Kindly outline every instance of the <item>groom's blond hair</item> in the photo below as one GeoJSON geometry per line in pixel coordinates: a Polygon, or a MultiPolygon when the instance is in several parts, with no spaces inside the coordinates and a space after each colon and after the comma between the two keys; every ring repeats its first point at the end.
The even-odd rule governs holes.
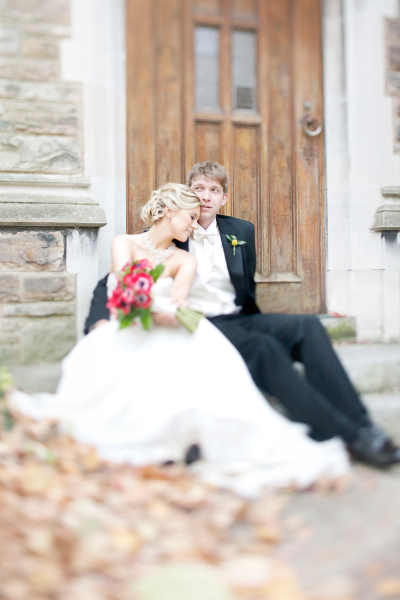
{"type": "Polygon", "coordinates": [[[206,161],[201,163],[197,163],[192,167],[187,175],[186,184],[189,188],[193,181],[200,177],[210,181],[218,181],[222,187],[224,194],[228,193],[229,185],[229,179],[227,169],[216,161],[206,161]]]}

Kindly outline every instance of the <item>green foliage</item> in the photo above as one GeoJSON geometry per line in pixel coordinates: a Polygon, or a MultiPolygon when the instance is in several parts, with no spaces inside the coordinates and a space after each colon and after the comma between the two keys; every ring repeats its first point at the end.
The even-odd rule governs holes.
{"type": "Polygon", "coordinates": [[[146,330],[150,330],[150,329],[152,325],[152,320],[151,313],[148,311],[143,311],[143,314],[141,315],[140,316],[143,328],[146,330]]]}
{"type": "Polygon", "coordinates": [[[150,271],[150,274],[153,278],[155,283],[157,280],[162,274],[164,270],[164,265],[160,264],[156,266],[150,271]]]}
{"type": "Polygon", "coordinates": [[[233,249],[233,254],[235,257],[236,246],[240,246],[245,244],[248,242],[238,240],[236,236],[234,235],[226,235],[226,238],[231,242],[233,249]]]}
{"type": "Polygon", "coordinates": [[[10,430],[13,426],[14,421],[7,407],[5,397],[7,392],[12,384],[12,377],[8,370],[6,366],[2,365],[0,367],[0,427],[6,431],[10,430]]]}

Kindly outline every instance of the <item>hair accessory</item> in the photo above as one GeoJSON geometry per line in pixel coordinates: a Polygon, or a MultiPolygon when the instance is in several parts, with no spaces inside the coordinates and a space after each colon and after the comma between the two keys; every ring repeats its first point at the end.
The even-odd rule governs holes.
{"type": "Polygon", "coordinates": [[[154,255],[156,260],[156,264],[163,263],[172,253],[175,249],[176,245],[172,242],[170,246],[166,250],[162,251],[156,249],[150,240],[147,232],[143,232],[142,236],[145,245],[152,255],[154,255]]]}

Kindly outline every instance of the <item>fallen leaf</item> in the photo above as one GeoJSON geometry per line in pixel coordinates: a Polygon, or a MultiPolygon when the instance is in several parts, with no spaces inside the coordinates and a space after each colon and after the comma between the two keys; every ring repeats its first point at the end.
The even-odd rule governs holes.
{"type": "Polygon", "coordinates": [[[377,593],[386,598],[396,597],[400,595],[400,578],[394,577],[388,577],[379,581],[375,587],[377,593]]]}

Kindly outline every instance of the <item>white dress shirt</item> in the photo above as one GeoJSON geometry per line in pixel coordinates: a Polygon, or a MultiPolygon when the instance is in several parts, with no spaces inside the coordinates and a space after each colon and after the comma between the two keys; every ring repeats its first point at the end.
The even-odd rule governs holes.
{"type": "Polygon", "coordinates": [[[189,251],[197,259],[197,273],[190,292],[189,303],[192,308],[201,312],[207,316],[236,313],[242,309],[235,304],[236,293],[230,278],[220,235],[216,219],[205,230],[200,224],[189,239],[189,251]]]}

